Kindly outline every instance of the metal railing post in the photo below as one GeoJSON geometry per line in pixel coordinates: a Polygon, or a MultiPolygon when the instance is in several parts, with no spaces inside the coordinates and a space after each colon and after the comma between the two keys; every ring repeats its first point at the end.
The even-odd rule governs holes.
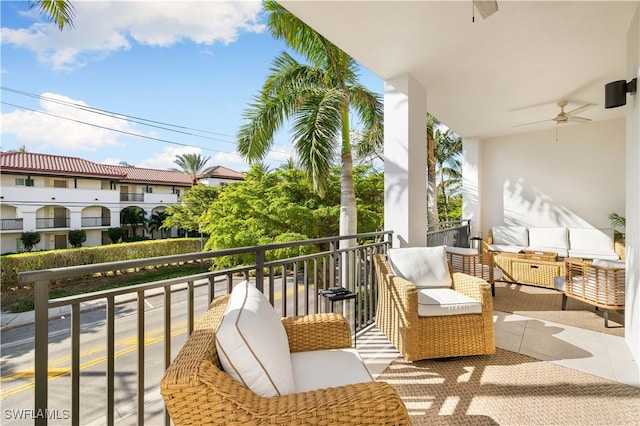
{"type": "MultiPolygon", "coordinates": [[[[32,285],[34,286],[35,320],[35,363],[34,367],[35,383],[35,404],[34,408],[36,413],[46,413],[48,402],[48,302],[49,294],[48,281],[37,281],[32,285]]],[[[47,415],[36,416],[35,425],[47,425],[47,415]]]]}
{"type": "Polygon", "coordinates": [[[257,289],[263,292],[264,284],[264,267],[265,253],[263,248],[257,249],[255,254],[256,266],[256,285],[257,289]]]}

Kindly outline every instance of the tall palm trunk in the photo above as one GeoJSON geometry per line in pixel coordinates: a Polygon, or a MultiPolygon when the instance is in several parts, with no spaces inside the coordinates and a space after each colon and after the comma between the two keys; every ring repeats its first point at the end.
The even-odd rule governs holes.
{"type": "MultiPolygon", "coordinates": [[[[342,109],[342,141],[341,164],[341,198],[340,221],[340,227],[339,231],[341,236],[348,235],[352,235],[357,233],[357,212],[355,192],[353,180],[353,162],[351,149],[349,124],[348,105],[342,109]]],[[[341,240],[340,248],[347,247],[351,247],[355,245],[355,240],[341,240]]]]}
{"type": "Polygon", "coordinates": [[[433,135],[433,129],[432,132],[428,132],[427,137],[427,175],[428,179],[427,196],[427,224],[434,224],[439,222],[438,212],[437,195],[436,163],[435,154],[435,139],[433,135]]]}

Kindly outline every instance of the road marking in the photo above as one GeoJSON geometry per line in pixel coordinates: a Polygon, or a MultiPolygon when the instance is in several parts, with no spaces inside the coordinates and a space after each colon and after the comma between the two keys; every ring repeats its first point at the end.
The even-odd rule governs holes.
{"type": "MultiPolygon", "coordinates": [[[[5,389],[7,382],[17,379],[22,379],[34,377],[34,369],[29,369],[0,377],[0,383],[3,383],[3,388],[0,394],[0,401],[19,393],[34,388],[36,384],[34,380],[16,387],[9,389],[5,389]]],[[[71,367],[66,366],[60,367],[56,367],[71,361],[71,356],[66,356],[49,362],[48,373],[48,381],[52,381],[71,374],[71,367]]],[[[118,341],[114,343],[115,347],[123,346],[125,348],[115,351],[114,360],[122,356],[137,350],[137,337],[130,337],[118,341]]],[[[144,342],[145,347],[160,342],[164,340],[164,328],[159,328],[145,333],[144,342]],[[157,337],[151,337],[156,335],[160,335],[157,337]]],[[[187,332],[186,322],[182,322],[171,325],[171,337],[175,337],[187,332]]],[[[79,365],[81,370],[89,368],[107,361],[107,356],[103,355],[79,365]]],[[[93,354],[106,352],[106,345],[102,345],[80,352],[80,358],[86,357],[93,354]]],[[[293,295],[294,289],[287,290],[287,295],[293,295]]],[[[282,298],[281,294],[274,297],[274,302],[282,298]]],[[[304,286],[298,286],[298,290],[304,290],[304,286]]],[[[194,322],[198,323],[200,319],[198,317],[194,322]]]]}

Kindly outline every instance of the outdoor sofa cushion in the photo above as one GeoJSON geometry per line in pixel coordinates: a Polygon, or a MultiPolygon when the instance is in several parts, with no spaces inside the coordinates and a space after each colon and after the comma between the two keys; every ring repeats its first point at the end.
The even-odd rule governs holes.
{"type": "Polygon", "coordinates": [[[303,392],[358,383],[364,383],[374,381],[356,349],[340,349],[309,351],[292,353],[291,356],[296,392],[303,392]]]}
{"type": "Polygon", "coordinates": [[[390,249],[388,251],[388,257],[391,267],[395,274],[411,282],[418,288],[451,288],[452,284],[452,278],[449,269],[446,255],[445,246],[437,246],[435,247],[413,247],[390,249]]]}
{"type": "Polygon", "coordinates": [[[592,259],[617,260],[621,257],[616,253],[614,243],[614,232],[610,229],[584,228],[568,228],[570,248],[568,256],[574,258],[592,259]]]}
{"type": "Polygon", "coordinates": [[[492,229],[492,235],[493,241],[488,250],[495,251],[510,252],[517,253],[529,247],[528,232],[526,227],[512,226],[494,226],[492,229]]]}
{"type": "Polygon", "coordinates": [[[529,235],[529,246],[527,250],[547,252],[553,252],[562,257],[567,257],[569,252],[569,245],[567,227],[532,227],[528,229],[529,235]]]}
{"type": "Polygon", "coordinates": [[[482,305],[480,301],[448,288],[424,288],[418,290],[418,316],[424,317],[431,316],[459,315],[466,314],[482,314],[482,305]]]}

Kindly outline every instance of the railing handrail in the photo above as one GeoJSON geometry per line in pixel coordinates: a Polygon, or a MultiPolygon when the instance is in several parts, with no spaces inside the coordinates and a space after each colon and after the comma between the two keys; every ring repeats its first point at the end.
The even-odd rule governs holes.
{"type": "Polygon", "coordinates": [[[358,238],[361,239],[386,235],[391,236],[394,231],[375,232],[333,237],[325,237],[300,241],[253,246],[198,252],[178,255],[154,257],[141,259],[108,262],[86,265],[69,266],[45,270],[27,271],[18,273],[18,282],[22,284],[49,279],[80,276],[109,271],[156,265],[163,263],[174,263],[212,258],[217,257],[250,253],[258,251],[266,251],[305,245],[314,245],[358,238]]]}

